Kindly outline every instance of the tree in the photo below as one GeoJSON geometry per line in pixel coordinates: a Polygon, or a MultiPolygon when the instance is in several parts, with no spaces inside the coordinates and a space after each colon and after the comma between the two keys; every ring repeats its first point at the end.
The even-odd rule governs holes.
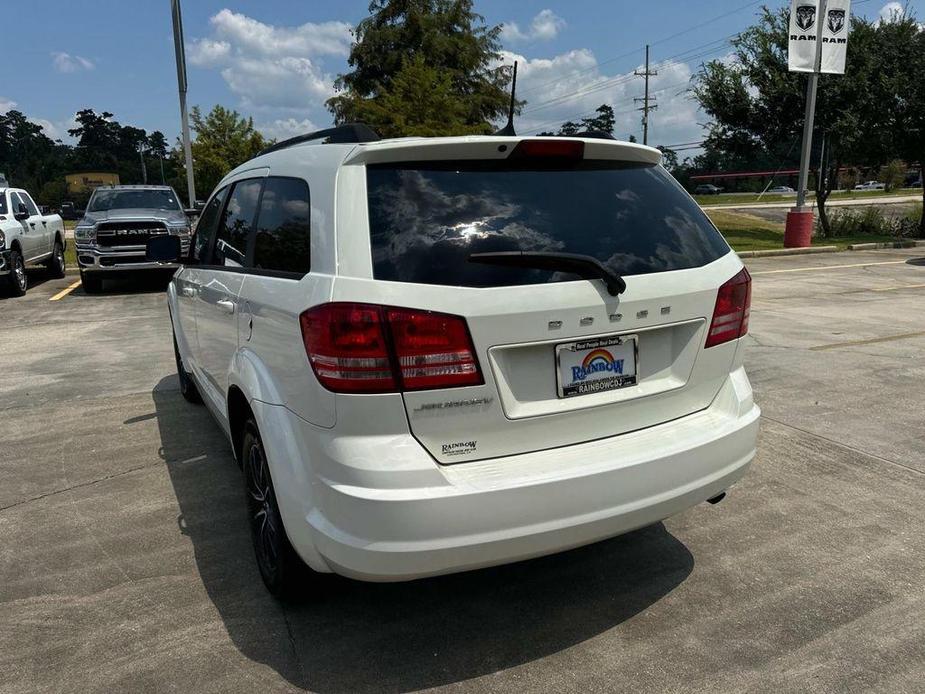
{"type": "Polygon", "coordinates": [[[0,172],[5,173],[11,184],[37,190],[41,188],[45,182],[62,173],[66,165],[67,148],[55,142],[46,136],[41,125],[31,122],[21,111],[11,110],[4,114],[0,114],[0,172]]]}
{"type": "Polygon", "coordinates": [[[326,102],[337,124],[361,121],[391,134],[408,134],[404,127],[422,128],[433,135],[450,135],[492,131],[492,123],[506,115],[509,103],[507,90],[512,68],[500,65],[500,26],[486,27],[482,16],[474,12],[472,0],[371,0],[369,7],[370,16],[358,23],[348,62],[353,71],[338,76],[335,85],[339,93],[326,102]],[[411,94],[422,96],[423,101],[409,100],[411,94]],[[438,89],[437,95],[426,94],[428,89],[438,89]],[[433,109],[445,109],[442,114],[433,109]]]}
{"type": "Polygon", "coordinates": [[[894,189],[902,186],[905,180],[908,169],[906,165],[902,160],[894,159],[881,167],[879,174],[880,181],[884,183],[888,192],[894,189]]]}
{"type": "Polygon", "coordinates": [[[580,122],[576,123],[570,120],[563,123],[556,134],[548,131],[539,133],[540,136],[574,136],[584,132],[600,132],[608,135],[612,135],[615,127],[615,115],[612,107],[607,104],[603,104],[595,110],[595,116],[582,119],[580,122]]]}
{"type": "MultiPolygon", "coordinates": [[[[196,136],[191,144],[195,178],[199,192],[208,194],[229,171],[258,154],[268,143],[260,132],[255,129],[252,118],[245,118],[236,111],[217,105],[204,117],[198,105],[192,108],[190,114],[191,127],[196,136]]],[[[178,147],[172,154],[173,163],[179,174],[183,169],[183,157],[178,147]]],[[[179,190],[185,186],[174,187],[179,190]]]]}
{"type": "MultiPolygon", "coordinates": [[[[713,61],[704,65],[696,78],[693,93],[712,120],[698,164],[711,169],[739,169],[797,164],[798,158],[806,76],[787,71],[788,11],[764,9],[757,23],[733,39],[733,60],[713,61]]],[[[877,24],[853,18],[846,76],[825,75],[820,81],[816,115],[817,141],[826,140],[826,164],[816,177],[817,201],[823,234],[830,232],[825,202],[843,163],[874,168],[899,155],[908,125],[906,94],[896,85],[921,78],[915,67],[921,60],[912,37],[922,33],[909,17],[877,24]]],[[[925,107],[921,100],[917,107],[920,113],[925,107]]]]}

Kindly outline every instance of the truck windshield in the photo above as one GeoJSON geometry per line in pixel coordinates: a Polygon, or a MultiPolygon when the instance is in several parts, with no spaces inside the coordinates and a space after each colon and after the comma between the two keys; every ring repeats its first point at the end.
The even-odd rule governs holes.
{"type": "Polygon", "coordinates": [[[89,212],[97,212],[121,209],[140,209],[181,210],[180,206],[174,193],[170,190],[96,190],[87,208],[89,212]]]}
{"type": "Polygon", "coordinates": [[[509,168],[502,162],[459,161],[443,163],[427,162],[369,165],[367,169],[369,219],[374,278],[382,280],[482,288],[575,280],[569,272],[531,267],[498,266],[470,261],[471,254],[507,252],[579,254],[592,257],[617,276],[663,272],[704,266],[729,252],[729,247],[698,206],[662,167],[614,162],[591,161],[558,170],[509,168]]]}

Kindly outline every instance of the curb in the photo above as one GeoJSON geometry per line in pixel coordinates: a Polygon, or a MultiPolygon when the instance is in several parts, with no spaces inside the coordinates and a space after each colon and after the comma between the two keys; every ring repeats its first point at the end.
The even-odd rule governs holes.
{"type": "Polygon", "coordinates": [[[750,251],[737,252],[740,258],[764,257],[783,256],[825,253],[830,253],[839,251],[838,246],[817,246],[802,248],[790,248],[750,251]]]}
{"type": "Polygon", "coordinates": [[[925,246],[925,241],[917,240],[904,240],[900,241],[890,242],[851,244],[847,246],[848,251],[869,250],[899,248],[912,248],[925,246]]]}

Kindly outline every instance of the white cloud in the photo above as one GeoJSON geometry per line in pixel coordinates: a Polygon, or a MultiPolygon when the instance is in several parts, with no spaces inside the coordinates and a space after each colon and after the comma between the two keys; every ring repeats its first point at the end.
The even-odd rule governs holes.
{"type": "Polygon", "coordinates": [[[266,137],[277,141],[316,131],[321,129],[308,119],[285,118],[287,119],[278,119],[265,123],[256,125],[257,129],[266,137]]]}
{"type": "Polygon", "coordinates": [[[551,40],[555,38],[561,30],[565,28],[566,24],[565,20],[558,16],[551,9],[544,9],[532,19],[529,29],[524,31],[514,22],[508,22],[503,25],[502,32],[503,38],[512,41],[524,41],[551,40]]]}
{"type": "Polygon", "coordinates": [[[307,23],[292,27],[270,25],[224,8],[209,20],[213,36],[194,39],[188,47],[189,62],[198,67],[219,69],[230,90],[239,97],[243,106],[253,109],[288,109],[299,112],[315,106],[333,94],[333,77],[324,71],[318,61],[321,56],[347,56],[351,45],[350,25],[342,22],[307,23]]]}
{"type": "Polygon", "coordinates": [[[895,2],[889,2],[880,9],[879,16],[879,22],[892,22],[905,16],[905,8],[903,4],[893,1],[895,2]]]}
{"type": "Polygon", "coordinates": [[[17,102],[7,98],[0,96],[0,114],[5,113],[13,109],[17,106],[17,102]]]}
{"type": "MultiPolygon", "coordinates": [[[[531,59],[512,53],[504,52],[505,62],[519,61],[518,80],[518,97],[528,100],[522,114],[514,123],[519,134],[534,134],[541,131],[556,131],[565,120],[579,121],[585,117],[592,117],[596,108],[603,104],[612,105],[616,116],[615,136],[626,140],[631,133],[641,140],[641,114],[633,98],[643,96],[644,81],[633,74],[633,70],[609,74],[601,69],[593,53],[586,49],[578,49],[550,58],[531,59]]],[[[658,109],[650,114],[650,144],[669,144],[699,140],[704,133],[696,121],[701,120],[697,103],[685,92],[693,72],[688,64],[672,61],[657,65],[658,75],[650,79],[650,94],[655,97],[658,109]]]]}
{"type": "Polygon", "coordinates": [[[90,60],[78,55],[74,55],[64,52],[51,52],[52,64],[55,70],[61,73],[74,73],[80,71],[87,71],[95,69],[95,64],[90,60]]]}

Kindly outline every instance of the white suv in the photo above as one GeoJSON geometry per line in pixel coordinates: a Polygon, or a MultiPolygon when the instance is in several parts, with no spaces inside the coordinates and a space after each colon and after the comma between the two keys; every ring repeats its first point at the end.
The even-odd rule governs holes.
{"type": "MultiPolygon", "coordinates": [[[[515,561],[587,544],[659,521],[706,500],[716,501],[745,473],[755,453],[759,411],[742,365],[742,337],[747,331],[751,280],[741,262],[695,203],[659,164],[659,151],[630,143],[587,138],[466,137],[378,141],[363,128],[345,127],[283,143],[232,171],[218,186],[199,221],[191,253],[169,287],[169,300],[182,393],[191,400],[202,398],[228,436],[244,475],[258,566],[269,589],[276,594],[301,589],[304,567],[372,581],[405,580],[515,561]]],[[[148,241],[148,259],[166,262],[178,260],[178,239],[164,236],[148,241]]]]}

